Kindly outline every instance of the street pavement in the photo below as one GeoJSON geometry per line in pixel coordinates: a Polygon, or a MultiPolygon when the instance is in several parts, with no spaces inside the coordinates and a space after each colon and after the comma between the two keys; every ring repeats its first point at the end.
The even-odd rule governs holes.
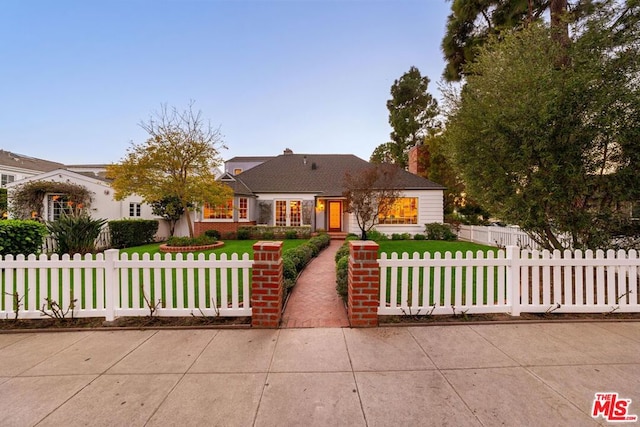
{"type": "Polygon", "coordinates": [[[138,330],[18,333],[0,333],[0,426],[388,426],[405,425],[460,426],[586,426],[606,424],[605,417],[620,417],[621,411],[608,410],[607,402],[617,397],[617,409],[624,407],[624,416],[640,415],[640,322],[594,322],[586,323],[529,323],[383,327],[371,329],[329,328],[138,330]],[[597,406],[597,418],[591,417],[595,393],[608,393],[597,406]]]}

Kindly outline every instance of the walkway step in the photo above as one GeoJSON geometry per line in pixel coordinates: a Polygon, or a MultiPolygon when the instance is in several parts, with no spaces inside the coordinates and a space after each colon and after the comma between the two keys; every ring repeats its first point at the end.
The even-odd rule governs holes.
{"type": "Polygon", "coordinates": [[[329,247],[325,248],[320,254],[309,263],[300,276],[290,296],[286,306],[281,325],[284,328],[345,327],[349,326],[346,309],[342,300],[336,293],[335,254],[343,242],[339,240],[331,240],[329,247]]]}

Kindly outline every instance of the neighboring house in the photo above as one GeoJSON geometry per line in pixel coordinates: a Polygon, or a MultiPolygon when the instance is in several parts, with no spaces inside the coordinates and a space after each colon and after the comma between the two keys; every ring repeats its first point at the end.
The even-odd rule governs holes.
{"type": "MultiPolygon", "coordinates": [[[[108,220],[129,219],[160,219],[153,214],[151,206],[144,204],[139,196],[131,196],[121,201],[115,200],[113,191],[108,180],[101,177],[99,171],[87,170],[81,173],[63,169],[56,169],[51,171],[32,176],[18,181],[13,182],[7,185],[9,192],[9,205],[11,201],[11,188],[33,181],[44,181],[67,182],[83,186],[90,191],[93,200],[89,208],[89,212],[93,218],[100,218],[108,220]]],[[[49,221],[57,219],[65,209],[66,202],[65,195],[52,193],[46,195],[43,201],[43,219],[49,221]]],[[[160,227],[158,233],[159,239],[168,236],[168,228],[164,221],[160,221],[160,227]]]]}
{"type": "MultiPolygon", "coordinates": [[[[346,172],[355,173],[369,167],[370,163],[353,155],[315,154],[295,154],[290,150],[285,150],[284,154],[259,161],[255,159],[256,164],[236,175],[231,172],[243,160],[232,159],[232,168],[226,167],[227,172],[219,179],[233,189],[235,197],[223,206],[204,206],[199,216],[195,218],[195,233],[199,234],[212,228],[224,233],[236,231],[239,227],[248,225],[291,226],[309,226],[313,230],[323,229],[330,232],[353,233],[359,234],[360,230],[354,216],[346,212],[346,201],[343,195],[343,180],[346,172]]],[[[374,228],[385,234],[423,232],[425,223],[443,222],[443,187],[419,176],[400,170],[397,177],[397,184],[403,191],[392,212],[374,228]]]]}
{"type": "Polygon", "coordinates": [[[44,172],[48,172],[60,168],[65,168],[63,164],[55,162],[34,158],[10,152],[0,149],[0,187],[5,187],[10,183],[24,179],[44,172]]]}

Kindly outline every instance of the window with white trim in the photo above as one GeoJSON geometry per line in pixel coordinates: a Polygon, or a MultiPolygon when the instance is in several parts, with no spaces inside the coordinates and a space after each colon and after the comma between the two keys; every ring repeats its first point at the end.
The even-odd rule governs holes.
{"type": "Polygon", "coordinates": [[[0,186],[4,187],[7,185],[5,184],[11,183],[15,181],[15,175],[3,174],[1,174],[1,177],[0,186]]]}
{"type": "Polygon", "coordinates": [[[243,197],[239,198],[238,214],[238,218],[241,219],[245,219],[245,221],[248,217],[248,199],[246,198],[241,198],[243,197]]]}
{"type": "Polygon", "coordinates": [[[141,217],[141,203],[134,202],[130,202],[132,203],[129,203],[129,217],[141,217]]]}
{"type": "Polygon", "coordinates": [[[66,195],[60,194],[48,194],[47,197],[47,220],[52,221],[58,220],[63,213],[70,214],[72,211],[72,203],[66,195]]]}

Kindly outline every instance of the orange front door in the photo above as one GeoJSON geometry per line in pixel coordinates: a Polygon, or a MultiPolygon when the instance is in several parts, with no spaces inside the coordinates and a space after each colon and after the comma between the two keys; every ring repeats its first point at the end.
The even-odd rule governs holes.
{"type": "Polygon", "coordinates": [[[328,211],[329,231],[342,231],[342,201],[329,201],[328,206],[328,211]]]}

